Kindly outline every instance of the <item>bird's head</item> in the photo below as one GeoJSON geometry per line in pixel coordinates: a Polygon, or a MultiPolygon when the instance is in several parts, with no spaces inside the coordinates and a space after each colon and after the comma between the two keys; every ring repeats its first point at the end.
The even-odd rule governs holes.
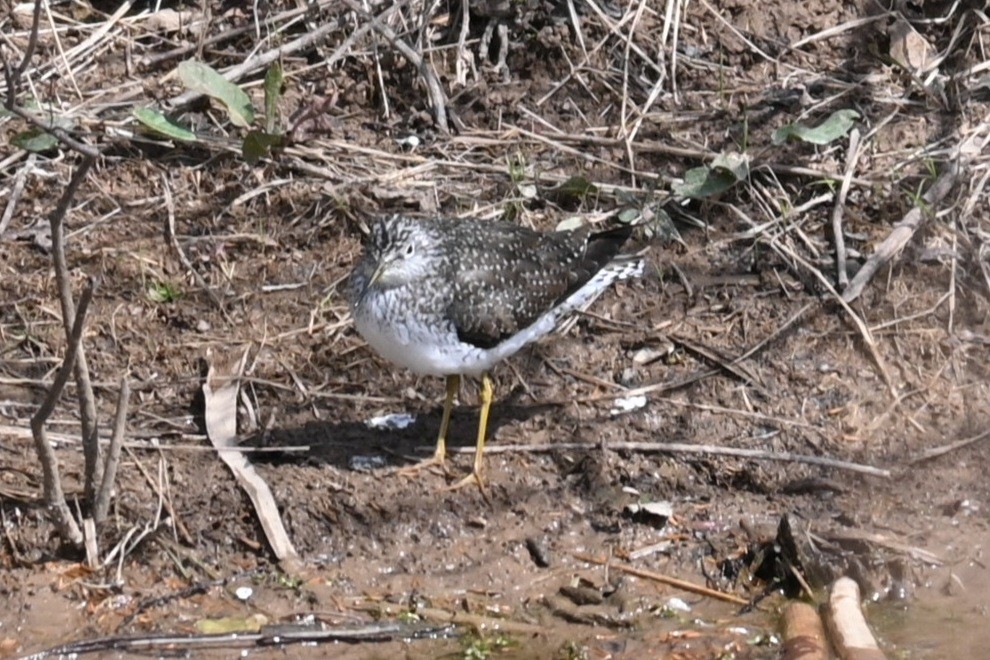
{"type": "Polygon", "coordinates": [[[393,216],[377,221],[373,226],[365,257],[369,267],[367,286],[384,289],[389,289],[412,283],[434,274],[436,261],[434,260],[437,242],[425,225],[415,219],[398,216],[393,216]]]}

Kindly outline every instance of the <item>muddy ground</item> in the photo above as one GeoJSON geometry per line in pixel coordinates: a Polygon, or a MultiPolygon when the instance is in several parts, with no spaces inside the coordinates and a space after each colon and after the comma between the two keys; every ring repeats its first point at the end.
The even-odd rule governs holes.
{"type": "MultiPolygon", "coordinates": [[[[976,84],[988,30],[968,3],[907,3],[888,12],[873,3],[734,1],[692,3],[665,26],[666,3],[586,4],[523,2],[508,7],[506,67],[497,67],[499,36],[480,53],[489,11],[475,7],[459,72],[460,4],[371,10],[425,55],[447,97],[453,131],[438,131],[418,71],[345,4],[289,19],[292,3],[273,3],[257,17],[232,3],[165,4],[184,13],[178,26],[151,21],[142,2],[109,21],[117,3],[61,4],[43,31],[17,103],[36,98],[74,121],[74,135],[105,149],[67,214],[67,258],[77,292],[88,275],[101,278],[83,335],[105,436],[123,375],[133,392],[111,521],[99,531],[100,569],[85,568],[82,551],[61,543],[46,515],[28,420],[49,388],[66,346],[44,226],[78,159],[64,148],[34,156],[11,146],[0,162],[0,187],[9,201],[23,187],[0,234],[0,594],[0,654],[18,655],[86,638],[216,631],[215,621],[407,626],[389,640],[268,650],[270,654],[353,657],[779,657],[779,609],[794,590],[758,568],[782,517],[825,549],[822,564],[859,580],[881,645],[901,657],[975,657],[987,644],[988,450],[978,440],[924,461],[924,452],[979,435],[987,426],[987,196],[981,186],[985,109],[976,84]],[[470,467],[470,453],[455,455],[450,473],[402,477],[394,469],[431,452],[440,420],[444,383],[398,370],[374,355],[352,329],[343,293],[370,218],[393,212],[511,218],[547,231],[574,214],[596,219],[630,206],[645,213],[630,249],[645,251],[649,266],[643,278],[615,286],[572,326],[498,366],[486,467],[489,491],[441,489],[470,467]],[[252,166],[239,154],[242,136],[217,103],[179,107],[172,116],[212,139],[186,145],[142,132],[130,116],[134,107],[165,107],[184,90],[172,69],[192,56],[221,69],[317,29],[340,24],[320,41],[281,58],[286,76],[278,121],[293,133],[290,143],[252,166]],[[245,351],[249,353],[239,424],[251,460],[271,489],[304,569],[290,574],[272,556],[250,500],[204,437],[201,390],[207,356],[245,351]],[[814,125],[841,109],[855,109],[861,140],[841,218],[852,276],[913,207],[924,209],[922,226],[847,308],[836,302],[832,222],[850,138],[773,145],[770,134],[788,122],[814,125]],[[671,194],[686,172],[728,152],[748,155],[751,173],[716,195],[671,194]],[[619,562],[733,594],[751,606],[718,601],[577,558],[580,554],[619,562]],[[966,144],[973,146],[949,193],[935,205],[918,201],[966,144]],[[788,461],[660,450],[656,443],[758,450],[788,461]],[[890,471],[885,477],[797,460],[807,455],[890,471]],[[668,518],[629,515],[628,504],[669,502],[668,518]],[[403,429],[371,428],[369,420],[402,412],[415,416],[403,429]],[[575,175],[596,187],[579,195],[552,186],[575,175]],[[243,31],[214,44],[202,40],[243,26],[243,31]],[[443,618],[456,615],[468,625],[444,629],[443,618]]],[[[70,384],[49,424],[72,511],[83,510],[76,387],[70,384]]],[[[476,386],[462,386],[449,443],[470,452],[477,424],[476,386]]],[[[6,6],[7,58],[27,48],[31,6],[6,6]]],[[[20,119],[0,118],[5,144],[26,127],[20,119]]],[[[262,72],[241,79],[260,108],[262,72]]],[[[231,650],[196,648],[196,655],[229,657],[231,650]]]]}

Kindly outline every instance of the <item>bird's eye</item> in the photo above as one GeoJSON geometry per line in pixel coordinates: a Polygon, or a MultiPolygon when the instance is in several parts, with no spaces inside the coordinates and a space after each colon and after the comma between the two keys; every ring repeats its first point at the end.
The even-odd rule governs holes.
{"type": "Polygon", "coordinates": [[[413,244],[409,242],[406,246],[403,253],[406,258],[411,257],[414,253],[415,249],[413,244]]]}

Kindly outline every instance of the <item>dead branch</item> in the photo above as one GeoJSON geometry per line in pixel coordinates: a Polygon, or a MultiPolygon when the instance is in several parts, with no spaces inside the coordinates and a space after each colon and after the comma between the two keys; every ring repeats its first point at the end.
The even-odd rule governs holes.
{"type": "Polygon", "coordinates": [[[100,153],[97,148],[75,139],[64,129],[45,122],[18,106],[9,98],[4,104],[10,112],[16,115],[31,125],[47,132],[59,140],[63,145],[87,158],[96,159],[100,153]]]}
{"type": "Polygon", "coordinates": [[[102,480],[96,493],[93,512],[93,518],[97,525],[101,524],[106,518],[114,485],[124,438],[130,392],[129,383],[125,374],[121,380],[114,421],[113,433],[110,442],[105,461],[102,480]]]}
{"type": "Polygon", "coordinates": [[[983,440],[990,437],[990,428],[974,436],[937,447],[926,450],[919,455],[909,461],[909,465],[915,465],[933,459],[983,440]]]}
{"type": "Polygon", "coordinates": [[[20,63],[15,69],[10,68],[8,60],[3,57],[4,72],[7,89],[6,105],[9,110],[13,107],[20,81],[32,58],[37,45],[38,40],[42,0],[36,0],[32,16],[32,24],[29,34],[29,40],[20,63]]]}
{"type": "MultiPolygon", "coordinates": [[[[630,451],[648,453],[680,453],[718,455],[751,459],[803,463],[885,478],[893,476],[890,470],[830,458],[797,454],[790,452],[780,452],[702,444],[651,442],[621,442],[617,443],[552,443],[525,445],[499,445],[485,447],[486,454],[507,453],[541,453],[562,450],[580,450],[607,449],[615,451],[630,451]]],[[[474,453],[474,447],[447,447],[447,453],[474,453]]],[[[417,447],[417,451],[432,451],[433,447],[417,447]]]]}
{"type": "Polygon", "coordinates": [[[829,657],[827,640],[822,622],[815,607],[807,603],[799,601],[791,601],[787,606],[784,612],[784,632],[783,655],[784,660],[825,660],[829,657]]]}
{"type": "Polygon", "coordinates": [[[577,560],[600,565],[605,565],[611,569],[615,569],[627,574],[662,583],[686,591],[726,602],[747,606],[751,603],[743,598],[655,572],[619,562],[614,562],[607,558],[597,557],[582,553],[577,553],[573,555],[577,560]]]}
{"type": "Polygon", "coordinates": [[[83,290],[68,333],[66,354],[53,383],[41,405],[32,417],[30,423],[35,444],[35,449],[42,467],[44,496],[46,504],[57,530],[62,538],[73,545],[82,546],[83,536],[67,504],[61,485],[58,461],[53,448],[46,434],[45,424],[52,413],[74,367],[79,352],[86,312],[91,301],[96,285],[95,280],[91,278],[83,290]]]}
{"type": "Polygon", "coordinates": [[[911,209],[890,233],[852,279],[849,286],[842,294],[842,300],[848,303],[858,298],[879,269],[893,258],[908,242],[931,214],[930,210],[949,194],[957,181],[960,167],[958,162],[952,162],[948,167],[923,196],[924,206],[918,205],[911,209]]]}
{"type": "Polygon", "coordinates": [[[848,274],[846,260],[847,256],[842,226],[842,218],[851,183],[852,176],[858,160],[860,136],[858,129],[853,129],[850,133],[847,155],[845,176],[843,178],[834,206],[832,216],[832,224],[833,238],[836,255],[837,281],[838,290],[843,291],[848,287],[848,274]]]}
{"type": "Polygon", "coordinates": [[[445,631],[436,627],[382,621],[357,626],[317,627],[307,624],[274,626],[269,629],[263,628],[258,632],[244,632],[213,634],[189,634],[185,633],[144,635],[132,637],[104,637],[61,645],[25,657],[25,660],[41,660],[47,658],[73,656],[104,651],[124,651],[134,653],[156,654],[184,650],[273,648],[293,644],[380,642],[415,639],[435,639],[445,631]]]}
{"type": "Polygon", "coordinates": [[[867,624],[860,605],[860,591],[856,582],[848,577],[841,577],[832,585],[829,596],[827,621],[832,642],[840,657],[846,660],[882,660],[886,657],[879,647],[867,624]]]}
{"type": "MultiPolygon", "coordinates": [[[[75,361],[75,376],[79,405],[85,466],[84,477],[84,489],[86,500],[92,504],[97,486],[102,480],[101,450],[99,444],[95,398],[83,347],[77,346],[77,357],[75,361]]],[[[52,246],[52,256],[59,298],[66,335],[71,336],[73,327],[70,320],[76,316],[68,267],[65,255],[64,220],[72,200],[95,160],[87,156],[77,168],[49,220],[51,228],[52,246]]]]}
{"type": "MultiPolygon", "coordinates": [[[[190,43],[159,54],[151,55],[142,60],[141,64],[146,67],[152,67],[165,61],[186,55],[203,48],[215,46],[220,43],[231,40],[244,34],[254,32],[257,28],[256,23],[252,22],[246,25],[229,29],[207,38],[202,39],[195,43],[190,43]]],[[[336,3],[336,0],[320,0],[319,2],[311,3],[265,18],[261,24],[265,26],[275,26],[308,13],[314,14],[336,3]]]]}

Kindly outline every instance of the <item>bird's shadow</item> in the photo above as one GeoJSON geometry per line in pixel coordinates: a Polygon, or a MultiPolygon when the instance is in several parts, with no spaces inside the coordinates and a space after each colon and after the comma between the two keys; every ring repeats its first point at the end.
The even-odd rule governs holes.
{"type": "MultiPolygon", "coordinates": [[[[276,464],[328,464],[343,470],[365,470],[403,466],[432,456],[442,418],[443,404],[438,404],[427,412],[415,414],[412,422],[403,428],[382,428],[370,425],[363,419],[330,421],[312,420],[297,426],[276,427],[247,438],[243,445],[275,450],[256,454],[251,460],[276,464]],[[287,451],[276,451],[283,446],[287,451]]],[[[554,408],[555,404],[521,403],[522,392],[515,390],[508,395],[494,402],[490,410],[487,432],[489,442],[501,426],[525,421],[554,408]]],[[[446,443],[448,448],[476,447],[479,414],[479,407],[472,397],[453,408],[446,443]]]]}

